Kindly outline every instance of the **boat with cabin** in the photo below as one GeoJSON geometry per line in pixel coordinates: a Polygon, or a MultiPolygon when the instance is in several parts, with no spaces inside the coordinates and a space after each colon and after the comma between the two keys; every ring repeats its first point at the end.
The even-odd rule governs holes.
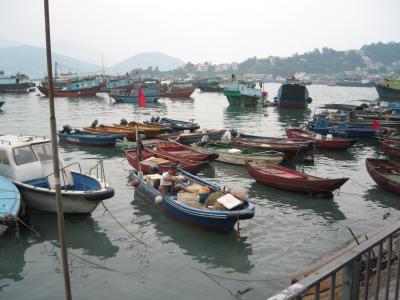
{"type": "MultiPolygon", "coordinates": [[[[21,201],[20,194],[16,186],[7,178],[3,176],[0,176],[0,238],[7,229],[11,226],[16,223],[21,207],[21,201]]],[[[0,149],[0,168],[3,163],[8,159],[0,149]]]]}
{"type": "Polygon", "coordinates": [[[171,98],[188,98],[192,95],[195,90],[195,89],[194,85],[190,82],[172,82],[162,94],[162,97],[171,98]]]}
{"type": "Polygon", "coordinates": [[[28,88],[36,86],[35,85],[35,84],[28,79],[30,78],[26,75],[18,72],[16,75],[13,75],[9,76],[5,75],[3,71],[0,71],[0,93],[27,93],[28,88]]]}
{"type": "Polygon", "coordinates": [[[161,97],[160,84],[158,80],[146,80],[141,82],[135,83],[131,89],[114,89],[109,92],[109,96],[117,102],[124,103],[132,103],[137,104],[139,101],[139,88],[141,89],[143,94],[148,102],[156,102],[161,97]]]}
{"type": "Polygon", "coordinates": [[[298,80],[293,77],[291,79],[287,79],[285,83],[282,84],[278,91],[277,95],[274,99],[276,102],[278,107],[282,108],[286,108],[303,109],[308,107],[308,104],[312,102],[310,95],[309,97],[309,92],[306,86],[304,85],[298,80]]]}
{"type": "Polygon", "coordinates": [[[391,78],[384,78],[383,83],[376,83],[375,86],[377,92],[379,96],[379,99],[386,100],[396,101],[400,101],[400,81],[399,79],[391,78]]]}
{"type": "MultiPolygon", "coordinates": [[[[90,97],[94,97],[98,93],[99,93],[101,89],[105,84],[102,78],[98,77],[88,77],[84,78],[79,78],[68,81],[66,86],[63,88],[54,88],[53,96],[58,97],[83,97],[81,96],[90,97]]],[[[46,96],[50,95],[49,94],[48,85],[42,85],[38,87],[40,92],[46,96]]]]}
{"type": "Polygon", "coordinates": [[[203,92],[216,92],[220,93],[224,91],[223,82],[223,81],[221,78],[217,77],[211,77],[209,78],[204,78],[197,81],[197,85],[199,89],[203,92]]]}
{"type": "MultiPolygon", "coordinates": [[[[0,163],[0,175],[9,178],[16,185],[20,192],[23,200],[27,205],[39,210],[55,213],[57,210],[55,196],[55,182],[51,141],[43,137],[8,135],[0,136],[0,152],[5,158],[0,163]]],[[[104,178],[82,173],[82,169],[78,163],[66,164],[60,156],[61,189],[63,204],[63,211],[67,214],[89,214],[99,205],[102,200],[108,199],[114,196],[114,189],[110,187],[104,178]],[[68,168],[73,165],[79,166],[80,171],[75,171],[68,168]]],[[[102,170],[97,174],[104,174],[104,170],[101,160],[95,167],[102,170]]]]}
{"type": "Polygon", "coordinates": [[[255,209],[255,205],[243,198],[240,199],[238,194],[206,181],[183,170],[180,171],[180,185],[184,186],[186,191],[174,192],[165,194],[161,194],[158,189],[160,183],[161,175],[157,174],[152,174],[144,176],[140,176],[136,170],[130,171],[130,178],[134,187],[136,192],[148,202],[155,205],[172,217],[182,222],[197,227],[212,231],[223,232],[230,232],[238,221],[253,218],[255,209]]]}
{"type": "Polygon", "coordinates": [[[241,81],[240,82],[232,81],[224,84],[224,93],[230,105],[243,107],[250,106],[256,106],[261,98],[262,100],[262,94],[261,90],[255,87],[255,83],[251,82],[247,82],[241,81]]]}

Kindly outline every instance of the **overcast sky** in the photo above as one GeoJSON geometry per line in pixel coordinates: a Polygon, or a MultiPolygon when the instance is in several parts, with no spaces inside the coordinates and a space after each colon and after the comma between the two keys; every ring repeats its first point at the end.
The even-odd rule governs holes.
{"type": "MultiPolygon", "coordinates": [[[[188,61],[195,62],[210,61],[214,63],[241,61],[251,56],[264,57],[271,55],[288,56],[296,52],[300,53],[325,46],[341,50],[358,48],[363,44],[381,41],[400,41],[400,0],[245,0],[142,0],[50,0],[53,41],[63,40],[96,48],[118,61],[140,52],[157,51],[188,61]]],[[[43,0],[0,0],[0,39],[12,40],[34,45],[44,45],[43,0]]]]}

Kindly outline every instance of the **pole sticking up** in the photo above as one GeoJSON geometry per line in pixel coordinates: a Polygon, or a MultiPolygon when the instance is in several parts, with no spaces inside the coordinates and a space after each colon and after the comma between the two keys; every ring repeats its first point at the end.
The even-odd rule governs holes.
{"type": "Polygon", "coordinates": [[[52,144],[53,163],[55,184],[58,225],[59,239],[61,254],[63,268],[65,295],[67,300],[72,300],[72,296],[70,282],[68,260],[64,232],[65,234],[64,223],[64,219],[61,195],[61,186],[60,179],[59,160],[57,140],[56,122],[54,102],[53,87],[52,62],[51,53],[50,25],[49,10],[49,5],[48,0],[44,0],[45,27],[46,41],[47,67],[49,99],[50,117],[51,138],[52,144]]]}

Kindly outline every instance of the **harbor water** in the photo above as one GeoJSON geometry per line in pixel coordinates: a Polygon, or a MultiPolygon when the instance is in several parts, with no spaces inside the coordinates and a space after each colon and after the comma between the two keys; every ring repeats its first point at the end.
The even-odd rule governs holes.
{"type": "MultiPolygon", "coordinates": [[[[323,177],[347,177],[351,178],[332,199],[313,198],[305,195],[277,190],[257,183],[248,174],[244,167],[214,162],[198,174],[217,183],[247,192],[250,201],[256,203],[256,213],[253,219],[240,222],[240,238],[235,233],[223,234],[204,231],[178,222],[137,196],[126,178],[130,168],[122,152],[114,149],[60,145],[60,151],[66,160],[79,162],[85,171],[100,159],[104,160],[107,181],[115,190],[115,197],[104,202],[112,215],[101,205],[89,216],[66,216],[66,237],[70,263],[72,292],[75,299],[258,299],[265,299],[290,284],[290,279],[320,257],[330,253],[351,239],[350,228],[358,235],[399,218],[400,203],[398,197],[379,188],[367,174],[364,158],[382,156],[375,140],[363,140],[347,151],[315,151],[315,163],[290,165],[308,173],[323,177]],[[389,212],[390,216],[384,220],[383,215],[389,212]],[[119,225],[112,217],[116,218],[123,226],[119,225]]],[[[309,89],[313,102],[307,110],[280,110],[274,107],[245,109],[229,107],[224,94],[195,92],[189,100],[160,99],[158,104],[148,103],[147,109],[142,109],[138,117],[134,105],[113,103],[107,96],[91,98],[55,98],[58,129],[67,123],[74,128],[88,127],[95,118],[102,124],[118,123],[121,118],[143,121],[153,116],[164,116],[184,120],[193,119],[206,129],[235,128],[245,133],[270,136],[284,136],[284,127],[293,126],[312,117],[321,105],[331,103],[359,104],[377,99],[375,88],[337,87],[310,85],[309,89]]],[[[9,230],[0,240],[0,299],[62,299],[64,291],[60,254],[57,245],[57,215],[29,210],[31,225],[40,235],[24,228],[9,230]]],[[[0,134],[22,134],[50,136],[48,99],[32,93],[28,95],[0,95],[0,100],[6,101],[0,114],[0,134]]],[[[266,84],[271,99],[277,92],[279,84],[266,84]]]]}

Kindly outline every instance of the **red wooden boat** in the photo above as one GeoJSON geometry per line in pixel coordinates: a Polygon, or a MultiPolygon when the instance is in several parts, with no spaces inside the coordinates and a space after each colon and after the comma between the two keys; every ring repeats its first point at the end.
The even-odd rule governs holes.
{"type": "MultiPolygon", "coordinates": [[[[95,95],[101,91],[102,86],[95,86],[97,87],[83,88],[85,89],[75,90],[70,90],[72,91],[66,90],[59,90],[55,89],[53,93],[54,97],[69,97],[90,96],[97,96],[95,95]]],[[[42,92],[46,97],[49,94],[47,86],[41,86],[37,88],[40,90],[41,94],[42,92]]]]}
{"type": "Polygon", "coordinates": [[[347,149],[351,147],[358,141],[357,139],[337,138],[338,137],[328,138],[325,136],[317,135],[316,133],[300,129],[290,129],[285,129],[287,137],[290,138],[299,139],[303,140],[314,141],[316,148],[321,149],[327,149],[342,150],[347,149]],[[321,136],[321,138],[317,137],[321,136]]]}
{"type": "Polygon", "coordinates": [[[314,194],[319,194],[330,193],[339,188],[349,179],[345,178],[330,179],[317,177],[305,174],[292,169],[290,169],[274,163],[266,163],[262,165],[255,164],[250,161],[246,161],[245,164],[247,170],[251,176],[259,182],[268,186],[285,190],[314,194]]]}
{"type": "Polygon", "coordinates": [[[191,96],[195,90],[195,87],[191,84],[187,83],[184,83],[180,84],[175,84],[171,85],[170,89],[166,92],[162,94],[163,97],[174,98],[187,98],[191,96]]]}
{"type": "Polygon", "coordinates": [[[387,140],[382,139],[378,142],[380,142],[380,147],[382,151],[392,156],[396,157],[400,157],[400,141],[397,141],[387,140]]]}
{"type": "Polygon", "coordinates": [[[241,139],[235,139],[237,138],[231,140],[230,145],[240,148],[249,148],[265,150],[272,150],[284,153],[286,161],[291,162],[297,159],[306,155],[308,151],[308,145],[299,143],[279,142],[263,142],[241,139]]]}
{"type": "MultiPolygon", "coordinates": [[[[177,159],[170,156],[159,153],[150,149],[146,149],[141,151],[141,159],[140,165],[141,169],[144,174],[150,174],[154,165],[158,168],[160,174],[168,170],[171,164],[179,164],[182,169],[191,173],[197,172],[200,168],[209,163],[208,161],[201,161],[203,162],[180,159],[177,159]],[[147,160],[152,157],[160,159],[158,160],[147,160]]],[[[130,165],[138,170],[137,149],[130,149],[125,151],[125,154],[130,165]]]]}
{"type": "Polygon", "coordinates": [[[366,167],[368,172],[374,181],[382,188],[393,193],[400,194],[400,164],[390,160],[386,159],[382,159],[366,158],[366,167]]]}
{"type": "Polygon", "coordinates": [[[165,142],[161,142],[157,143],[156,147],[156,151],[160,153],[165,154],[178,159],[186,159],[194,161],[207,161],[211,162],[218,158],[218,154],[213,154],[215,153],[208,154],[201,152],[197,151],[192,148],[178,143],[173,141],[169,141],[165,142]]]}

